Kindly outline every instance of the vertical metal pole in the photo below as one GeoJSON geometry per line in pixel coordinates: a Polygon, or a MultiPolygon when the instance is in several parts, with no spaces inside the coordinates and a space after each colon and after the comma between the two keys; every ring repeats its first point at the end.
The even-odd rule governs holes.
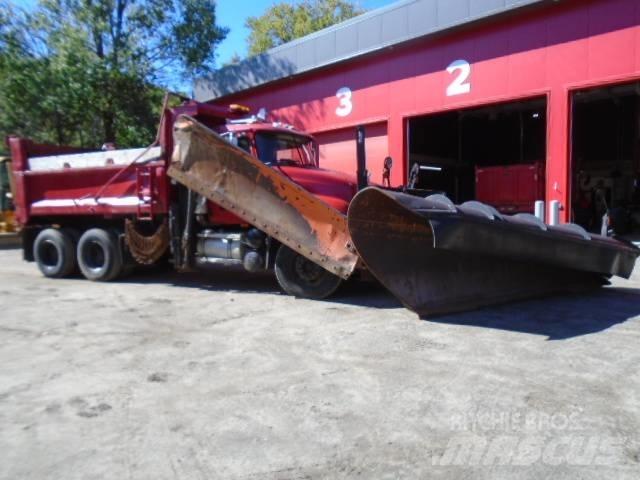
{"type": "Polygon", "coordinates": [[[560,201],[556,200],[552,200],[549,204],[549,225],[555,226],[560,224],[560,201]]]}
{"type": "Polygon", "coordinates": [[[356,128],[357,156],[357,173],[358,189],[361,190],[368,186],[368,173],[366,167],[365,135],[365,127],[361,125],[356,128]]]}
{"type": "Polygon", "coordinates": [[[601,220],[601,230],[600,234],[605,237],[609,235],[609,224],[610,220],[608,212],[603,215],[603,216],[601,220]]]}
{"type": "MultiPolygon", "coordinates": [[[[463,146],[463,113],[458,112],[457,116],[458,126],[458,148],[457,157],[454,170],[455,174],[454,193],[454,200],[456,203],[461,202],[460,196],[459,173],[461,169],[462,162],[463,146]]],[[[475,199],[475,190],[473,198],[475,199]]]]}
{"type": "Polygon", "coordinates": [[[524,163],[524,128],[523,115],[521,109],[519,112],[520,140],[519,150],[520,158],[520,164],[524,163]]]}
{"type": "Polygon", "coordinates": [[[545,201],[544,201],[538,200],[540,201],[535,201],[535,206],[534,213],[535,211],[535,216],[542,221],[545,222],[545,201]]]}
{"type": "Polygon", "coordinates": [[[187,269],[192,266],[193,256],[193,244],[192,237],[196,203],[196,192],[192,190],[188,189],[187,196],[185,218],[185,225],[182,236],[181,245],[181,251],[182,265],[179,266],[183,269],[187,269]]]}
{"type": "Polygon", "coordinates": [[[408,185],[410,176],[411,156],[411,119],[405,120],[406,130],[406,157],[403,164],[402,168],[405,173],[403,185],[408,185]]]}

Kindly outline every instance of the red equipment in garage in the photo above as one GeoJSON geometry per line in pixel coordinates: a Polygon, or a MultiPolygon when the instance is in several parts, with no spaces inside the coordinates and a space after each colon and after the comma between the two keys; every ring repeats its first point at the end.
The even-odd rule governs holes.
{"type": "Polygon", "coordinates": [[[534,211],[534,205],[536,201],[544,198],[545,179],[544,174],[544,163],[540,162],[532,164],[484,167],[476,167],[476,200],[492,205],[503,213],[529,213],[534,211]]]}

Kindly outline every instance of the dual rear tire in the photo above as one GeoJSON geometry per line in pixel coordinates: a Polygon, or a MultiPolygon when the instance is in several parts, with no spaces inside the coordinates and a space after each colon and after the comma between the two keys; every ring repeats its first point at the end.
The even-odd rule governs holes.
{"type": "Polygon", "coordinates": [[[116,234],[107,230],[96,228],[85,231],[80,237],[74,230],[49,228],[40,232],[34,242],[34,257],[39,269],[45,277],[54,278],[59,278],[71,275],[78,269],[88,279],[94,281],[107,281],[115,279],[125,271],[122,251],[116,234]]]}
{"type": "Polygon", "coordinates": [[[75,245],[71,232],[65,229],[57,229],[49,228],[40,232],[37,236],[34,243],[34,257],[40,271],[45,277],[54,278],[59,278],[67,276],[73,273],[77,268],[75,245]]]}
{"type": "Polygon", "coordinates": [[[109,281],[114,279],[123,273],[123,255],[117,237],[114,233],[99,228],[95,228],[86,231],[80,238],[77,245],[77,260],[80,271],[87,279],[94,281],[109,281]]]}

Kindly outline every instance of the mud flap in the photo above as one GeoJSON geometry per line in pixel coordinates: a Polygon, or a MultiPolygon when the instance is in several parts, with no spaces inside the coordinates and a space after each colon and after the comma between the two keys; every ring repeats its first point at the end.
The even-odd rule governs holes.
{"type": "Polygon", "coordinates": [[[140,265],[152,265],[165,253],[169,246],[170,238],[169,229],[167,223],[162,223],[152,235],[145,235],[137,231],[135,223],[129,219],[125,219],[125,241],[132,256],[140,265]]]}
{"type": "Polygon", "coordinates": [[[606,283],[606,276],[593,272],[584,272],[566,268],[558,268],[540,261],[519,261],[496,249],[494,255],[439,247],[441,243],[462,244],[460,236],[474,231],[472,226],[452,232],[453,238],[437,238],[440,233],[432,224],[439,214],[446,218],[458,215],[458,222],[465,220],[455,211],[445,211],[436,204],[417,198],[372,188],[359,192],[349,207],[348,224],[353,243],[362,260],[373,275],[408,308],[423,316],[432,316],[461,311],[556,293],[592,290],[606,283]]]}

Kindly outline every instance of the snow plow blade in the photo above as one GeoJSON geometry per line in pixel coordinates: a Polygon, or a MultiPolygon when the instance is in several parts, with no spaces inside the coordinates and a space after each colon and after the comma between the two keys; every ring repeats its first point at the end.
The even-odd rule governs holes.
{"type": "Polygon", "coordinates": [[[181,116],[174,125],[174,151],[168,175],[183,185],[216,203],[305,257],[338,276],[345,279],[349,277],[355,268],[358,258],[349,247],[350,241],[345,216],[290,180],[279,172],[263,163],[243,150],[231,144],[191,117],[181,116]]]}
{"type": "Polygon", "coordinates": [[[372,187],[360,191],[352,200],[346,217],[274,169],[226,141],[214,132],[190,117],[182,116],[175,122],[174,135],[175,146],[168,175],[183,185],[216,203],[327,270],[343,278],[348,278],[356,268],[364,264],[377,279],[407,307],[424,316],[443,314],[556,293],[594,289],[606,284],[611,275],[630,276],[640,251],[633,245],[588,233],[576,225],[548,226],[530,214],[503,216],[491,207],[477,202],[470,202],[457,206],[441,194],[424,198],[372,187]]]}
{"type": "Polygon", "coordinates": [[[606,284],[611,275],[629,278],[640,250],[630,244],[588,233],[576,225],[548,226],[530,214],[503,216],[490,206],[471,201],[457,207],[441,194],[423,198],[371,187],[359,192],[351,202],[348,213],[349,231],[358,254],[371,273],[407,307],[424,316],[437,315],[557,293],[590,290],[606,284]]]}

